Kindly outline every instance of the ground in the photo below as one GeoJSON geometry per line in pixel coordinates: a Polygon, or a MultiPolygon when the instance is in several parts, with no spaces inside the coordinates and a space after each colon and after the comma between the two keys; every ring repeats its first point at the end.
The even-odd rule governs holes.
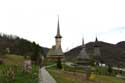
{"type": "Polygon", "coordinates": [[[55,66],[51,67],[47,68],[47,69],[52,76],[56,79],[57,83],[125,83],[125,80],[118,78],[117,78],[114,76],[99,75],[96,75],[96,77],[94,81],[92,80],[93,81],[87,80],[85,79],[85,75],[84,71],[83,71],[80,69],[78,69],[78,70],[74,72],[74,70],[70,68],[69,70],[67,66],[62,70],[59,70],[55,68],[53,67],[55,66]],[[66,71],[65,69],[66,67],[66,71]]]}

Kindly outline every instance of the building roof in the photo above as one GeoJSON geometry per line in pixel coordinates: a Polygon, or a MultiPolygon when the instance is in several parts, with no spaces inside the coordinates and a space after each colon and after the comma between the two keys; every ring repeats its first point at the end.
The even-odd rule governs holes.
{"type": "Polygon", "coordinates": [[[82,48],[78,56],[76,57],[79,59],[90,59],[89,55],[88,54],[86,51],[86,47],[84,43],[84,38],[82,38],[82,48]]]}
{"type": "Polygon", "coordinates": [[[83,59],[81,60],[86,59],[90,59],[90,58],[87,52],[86,53],[86,48],[84,46],[77,57],[77,59],[83,59]]]}
{"type": "Polygon", "coordinates": [[[47,56],[59,56],[63,55],[62,49],[61,48],[57,49],[56,48],[54,45],[48,52],[47,56]]]}

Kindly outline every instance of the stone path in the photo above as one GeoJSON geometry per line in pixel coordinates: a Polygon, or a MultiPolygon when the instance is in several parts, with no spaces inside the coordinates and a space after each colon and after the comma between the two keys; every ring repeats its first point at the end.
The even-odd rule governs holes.
{"type": "Polygon", "coordinates": [[[53,78],[45,68],[46,67],[42,67],[39,71],[39,83],[56,83],[55,79],[53,78]]]}

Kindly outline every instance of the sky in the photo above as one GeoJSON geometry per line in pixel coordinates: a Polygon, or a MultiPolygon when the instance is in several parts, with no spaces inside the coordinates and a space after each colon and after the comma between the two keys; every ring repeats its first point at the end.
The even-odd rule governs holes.
{"type": "Polygon", "coordinates": [[[125,0],[0,0],[0,33],[4,33],[9,34],[16,35],[22,38],[24,38],[31,41],[35,41],[37,43],[42,46],[51,48],[55,43],[55,39],[54,38],[56,34],[57,27],[58,15],[59,15],[60,28],[62,37],[62,45],[63,51],[67,51],[73,48],[82,44],[82,38],[84,37],[85,44],[91,41],[95,41],[95,37],[97,36],[99,41],[103,41],[115,44],[120,41],[124,41],[125,39],[125,0]]]}

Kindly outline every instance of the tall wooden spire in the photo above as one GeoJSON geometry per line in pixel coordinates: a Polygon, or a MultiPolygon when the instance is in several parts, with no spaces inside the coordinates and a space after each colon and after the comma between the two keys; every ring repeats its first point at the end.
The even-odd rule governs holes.
{"type": "Polygon", "coordinates": [[[56,38],[62,38],[62,36],[60,34],[60,28],[59,21],[59,17],[58,15],[58,20],[57,29],[57,33],[55,37],[56,38]]]}
{"type": "Polygon", "coordinates": [[[96,36],[95,43],[95,47],[99,47],[98,43],[99,44],[98,42],[98,38],[96,36]]]}
{"type": "Polygon", "coordinates": [[[84,40],[84,36],[82,39],[82,47],[85,47],[84,40]]]}

